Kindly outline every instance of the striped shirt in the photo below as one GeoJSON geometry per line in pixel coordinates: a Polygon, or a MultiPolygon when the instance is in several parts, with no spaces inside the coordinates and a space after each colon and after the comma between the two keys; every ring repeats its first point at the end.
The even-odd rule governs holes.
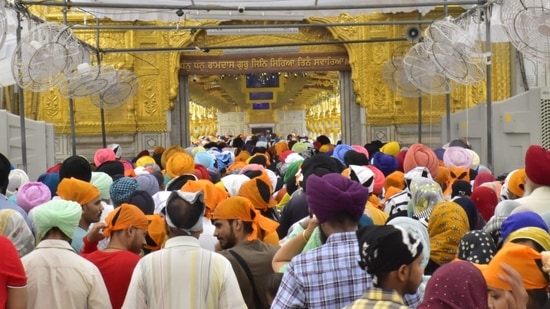
{"type": "MultiPolygon", "coordinates": [[[[366,290],[373,286],[371,276],[357,264],[360,258],[358,241],[355,232],[345,232],[343,233],[336,233],[329,236],[326,243],[322,246],[294,257],[291,261],[285,274],[271,308],[314,308],[318,309],[341,308],[360,298],[366,290]]],[[[411,308],[416,308],[420,300],[417,294],[413,295],[406,295],[405,299],[411,308]]]]}
{"type": "Polygon", "coordinates": [[[246,308],[238,283],[230,263],[226,258],[218,254],[201,248],[198,239],[188,236],[171,237],[166,243],[165,247],[142,258],[138,263],[133,273],[129,288],[122,308],[134,309],[151,308],[175,309],[184,308],[204,309],[217,308],[246,308]]]}
{"type": "Polygon", "coordinates": [[[402,297],[394,290],[386,290],[378,288],[373,287],[366,291],[362,298],[356,301],[351,305],[344,309],[408,309],[409,307],[405,305],[402,297]]]}

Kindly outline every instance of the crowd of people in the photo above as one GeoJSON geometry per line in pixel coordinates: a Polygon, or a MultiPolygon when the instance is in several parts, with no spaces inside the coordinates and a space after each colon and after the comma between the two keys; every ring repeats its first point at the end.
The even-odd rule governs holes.
{"type": "Polygon", "coordinates": [[[284,139],[242,135],[199,141],[187,149],[177,145],[146,150],[125,159],[120,144],[98,149],[92,161],[76,154],[53,166],[33,181],[0,153],[0,308],[35,308],[335,308],[536,309],[549,308],[550,238],[550,151],[533,144],[525,152],[525,167],[497,176],[481,163],[478,155],[465,140],[457,139],[435,150],[421,143],[405,147],[394,140],[386,143],[376,141],[363,145],[333,144],[326,136],[304,141],[291,135],[284,139]]]}

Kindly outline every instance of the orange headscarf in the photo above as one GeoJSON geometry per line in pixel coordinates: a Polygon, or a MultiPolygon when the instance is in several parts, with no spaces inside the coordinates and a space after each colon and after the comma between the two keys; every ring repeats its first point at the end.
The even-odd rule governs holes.
{"type": "Polygon", "coordinates": [[[182,186],[181,191],[190,192],[196,192],[202,190],[204,194],[204,200],[206,208],[204,217],[210,219],[212,213],[218,205],[219,203],[228,198],[228,194],[225,190],[220,188],[212,183],[211,181],[201,179],[196,181],[190,180],[188,181],[182,186]]]}
{"type": "Polygon", "coordinates": [[[148,222],[147,218],[141,209],[134,205],[126,203],[124,203],[110,212],[105,221],[107,226],[104,230],[105,237],[110,237],[111,233],[115,231],[121,230],[125,230],[131,226],[141,229],[146,230],[148,229],[148,222]]]}
{"type": "Polygon", "coordinates": [[[271,182],[268,177],[266,172],[262,172],[261,175],[243,183],[241,187],[238,192],[238,196],[241,196],[247,198],[251,201],[255,208],[261,211],[266,211],[270,208],[276,205],[277,203],[272,197],[273,189],[272,191],[271,182]]]}
{"type": "Polygon", "coordinates": [[[237,161],[236,159],[236,161],[232,163],[232,164],[228,166],[227,171],[228,173],[233,171],[234,170],[239,170],[245,167],[248,164],[244,161],[237,161]]]}
{"type": "Polygon", "coordinates": [[[481,267],[482,273],[486,280],[488,287],[496,288],[506,290],[512,290],[511,286],[499,277],[505,273],[500,266],[505,263],[509,265],[517,271],[521,276],[526,290],[537,289],[544,289],[548,287],[548,282],[542,270],[542,258],[541,254],[530,247],[523,245],[510,242],[504,244],[494,257],[486,267],[481,267]]]}
{"type": "Polygon", "coordinates": [[[152,251],[156,251],[161,249],[167,237],[166,233],[165,222],[164,218],[158,214],[152,215],[146,215],[147,220],[148,222],[147,235],[146,239],[147,243],[143,248],[152,251]]]}
{"type": "Polygon", "coordinates": [[[384,188],[386,191],[391,187],[393,187],[398,188],[402,190],[405,189],[406,185],[405,176],[403,172],[399,171],[396,171],[386,176],[384,183],[384,188]]]}
{"type": "Polygon", "coordinates": [[[65,200],[73,201],[77,202],[82,205],[89,203],[101,195],[100,191],[93,185],[87,182],[72,177],[70,178],[64,178],[59,184],[57,190],[57,195],[61,198],[65,200]]]}
{"type": "Polygon", "coordinates": [[[216,209],[212,214],[212,219],[215,220],[221,219],[222,220],[230,220],[239,219],[245,222],[252,222],[252,227],[253,231],[247,238],[248,242],[258,238],[260,228],[265,234],[269,234],[275,231],[280,224],[261,215],[259,211],[255,209],[252,203],[249,199],[238,196],[234,197],[231,197],[220,203],[216,209]]]}
{"type": "Polygon", "coordinates": [[[235,162],[239,161],[243,161],[246,162],[246,161],[251,155],[247,151],[243,150],[242,149],[236,157],[235,155],[235,162]]]}
{"type": "Polygon", "coordinates": [[[523,196],[525,191],[526,175],[525,168],[521,169],[515,170],[508,181],[508,185],[507,187],[510,192],[519,197],[523,196]]]}

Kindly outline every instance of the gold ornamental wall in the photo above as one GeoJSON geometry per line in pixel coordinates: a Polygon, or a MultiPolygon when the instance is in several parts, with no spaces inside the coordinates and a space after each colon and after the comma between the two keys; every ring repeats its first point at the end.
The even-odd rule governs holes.
{"type": "MultiPolygon", "coordinates": [[[[103,55],[102,62],[116,67],[133,70],[139,78],[139,90],[133,98],[123,105],[114,109],[106,110],[106,129],[108,134],[132,134],[138,132],[167,132],[166,113],[172,109],[178,90],[178,78],[181,54],[176,52],[155,53],[111,53],[103,55]]],[[[395,49],[401,46],[413,46],[408,42],[388,42],[382,43],[345,44],[341,46],[333,45],[326,47],[330,51],[346,51],[349,57],[357,103],[365,107],[368,125],[384,125],[413,124],[417,122],[417,99],[403,98],[393,93],[386,85],[382,78],[382,68],[395,49]]],[[[99,40],[101,48],[142,48],[183,47],[196,45],[213,46],[231,43],[235,45],[250,44],[250,40],[242,36],[213,37],[204,35],[204,31],[172,30],[101,30],[99,40]]],[[[263,36],[259,42],[280,44],[286,42],[320,42],[324,40],[361,40],[384,37],[403,37],[408,25],[384,25],[380,26],[357,26],[327,27],[324,33],[314,28],[302,28],[298,34],[283,36],[263,36]]],[[[62,97],[56,89],[41,93],[25,92],[25,105],[28,117],[55,123],[57,133],[70,134],[68,99],[62,97]]],[[[493,80],[492,89],[494,102],[510,97],[510,44],[493,44],[492,71],[493,80]]],[[[78,99],[75,103],[76,134],[100,134],[100,111],[89,99],[78,99]]],[[[354,17],[344,14],[336,17],[310,18],[309,23],[338,23],[411,20],[419,18],[417,13],[403,14],[373,14],[354,17]]],[[[486,93],[485,81],[474,86],[460,87],[451,93],[451,106],[453,111],[460,110],[485,101],[486,93]]],[[[445,96],[424,96],[423,122],[438,123],[441,115],[445,113],[445,96]]],[[[34,12],[47,20],[61,22],[64,18],[57,9],[37,7],[34,12]]],[[[75,34],[92,46],[96,45],[97,32],[93,30],[76,30],[75,34]]],[[[101,25],[115,25],[137,26],[154,24],[141,22],[125,23],[102,20],[101,25]]],[[[85,17],[80,13],[69,13],[68,22],[82,23],[85,17]]],[[[441,18],[443,11],[436,11],[423,18],[429,20],[441,18]]],[[[199,23],[187,20],[185,25],[216,25],[213,21],[199,23]]],[[[303,46],[300,51],[309,52],[319,47],[303,46]]],[[[332,120],[335,110],[331,107],[331,111],[315,111],[319,113],[330,113],[332,120]]],[[[87,23],[95,24],[91,16],[87,16],[87,23]]],[[[450,13],[455,16],[461,11],[457,9],[450,13]]]]}

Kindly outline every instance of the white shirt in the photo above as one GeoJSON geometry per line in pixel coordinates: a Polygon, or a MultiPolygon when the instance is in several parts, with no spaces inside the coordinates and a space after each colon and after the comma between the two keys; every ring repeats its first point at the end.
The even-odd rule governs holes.
{"type": "Polygon", "coordinates": [[[155,308],[170,309],[191,308],[195,309],[228,308],[246,308],[237,280],[230,263],[227,259],[219,254],[201,248],[197,239],[189,236],[171,237],[166,243],[163,249],[149,254],[141,259],[134,270],[125,300],[122,308],[130,309],[155,308]]]}
{"type": "Polygon", "coordinates": [[[215,237],[214,236],[215,227],[210,220],[205,217],[203,217],[203,231],[200,235],[199,238],[199,242],[201,247],[210,251],[215,251],[215,247],[218,242],[217,238],[215,237]]]}
{"type": "Polygon", "coordinates": [[[40,242],[34,251],[23,257],[22,261],[28,278],[28,303],[27,308],[76,308],[99,309],[112,308],[107,290],[100,272],[94,264],[84,258],[77,255],[68,242],[63,240],[45,239],[40,242]]]}

